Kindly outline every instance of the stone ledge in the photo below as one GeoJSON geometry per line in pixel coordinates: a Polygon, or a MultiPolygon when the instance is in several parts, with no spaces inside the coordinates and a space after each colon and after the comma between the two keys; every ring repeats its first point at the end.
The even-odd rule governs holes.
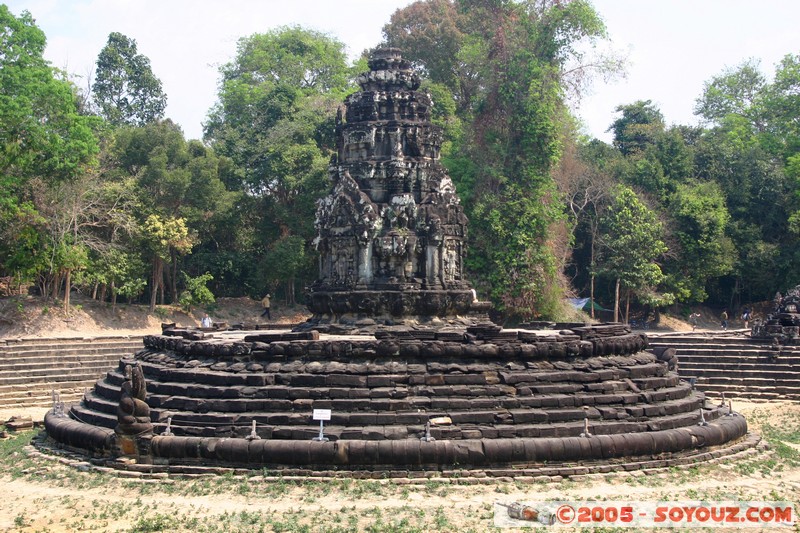
{"type": "MultiPolygon", "coordinates": [[[[310,481],[331,482],[343,479],[362,479],[375,480],[383,484],[406,485],[421,485],[433,481],[437,483],[457,485],[492,484],[513,482],[533,484],[559,483],[567,479],[575,481],[629,476],[635,472],[648,475],[668,475],[671,467],[698,464],[718,464],[767,453],[768,447],[759,434],[750,432],[736,442],[718,448],[712,458],[709,453],[690,454],[672,459],[656,459],[612,464],[606,463],[584,463],[579,466],[562,466],[555,464],[546,468],[497,471],[475,469],[463,470],[421,471],[396,470],[392,471],[359,471],[294,469],[271,473],[233,467],[165,465],[127,465],[126,468],[134,468],[137,475],[131,478],[131,471],[113,467],[113,461],[100,458],[88,459],[89,468],[103,474],[125,477],[126,481],[172,483],[176,479],[205,479],[232,474],[235,479],[256,479],[265,483],[276,482],[304,483],[310,481]]],[[[87,459],[81,451],[60,445],[40,435],[33,444],[25,447],[24,451],[32,458],[58,462],[67,466],[76,468],[85,467],[87,459]]]]}

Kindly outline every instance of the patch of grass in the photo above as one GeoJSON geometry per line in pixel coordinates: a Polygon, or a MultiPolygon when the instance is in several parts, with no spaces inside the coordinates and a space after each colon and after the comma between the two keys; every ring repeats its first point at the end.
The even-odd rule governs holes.
{"type": "Polygon", "coordinates": [[[140,518],[135,522],[130,530],[131,533],[143,533],[174,530],[174,529],[178,529],[178,522],[174,515],[161,514],[157,514],[153,516],[145,516],[140,518]]]}

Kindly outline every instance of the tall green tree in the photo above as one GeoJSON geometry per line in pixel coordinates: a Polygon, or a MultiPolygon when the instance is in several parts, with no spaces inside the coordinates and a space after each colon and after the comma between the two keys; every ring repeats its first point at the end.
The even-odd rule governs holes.
{"type": "MultiPolygon", "coordinates": [[[[140,233],[149,252],[147,259],[152,265],[151,306],[155,306],[156,293],[162,293],[166,287],[171,301],[175,302],[179,296],[180,273],[182,260],[201,240],[211,247],[211,241],[223,231],[222,226],[238,195],[226,189],[221,177],[225,175],[228,161],[217,156],[215,152],[198,141],[186,141],[180,128],[170,120],[162,120],[139,127],[135,126],[122,127],[116,131],[112,153],[116,166],[115,175],[109,177],[129,184],[136,193],[140,233]]],[[[229,235],[231,227],[223,230],[229,235]]]]}
{"type": "Polygon", "coordinates": [[[613,122],[609,129],[614,135],[614,145],[625,155],[643,151],[647,145],[654,142],[657,135],[664,131],[664,119],[662,113],[650,100],[646,100],[627,105],[620,105],[615,110],[623,115],[613,122]]]}
{"type": "Polygon", "coordinates": [[[707,297],[706,286],[715,279],[728,274],[733,270],[736,253],[733,243],[726,233],[730,217],[721,188],[714,182],[702,182],[689,185],[680,185],[670,203],[669,210],[674,222],[673,234],[678,246],[676,259],[668,262],[665,268],[668,279],[666,283],[679,301],[704,302],[707,297]]]}
{"type": "Polygon", "coordinates": [[[395,13],[383,32],[388,45],[403,46],[405,56],[423,66],[435,82],[450,89],[464,130],[445,162],[461,193],[471,221],[470,254],[468,259],[473,280],[490,290],[493,301],[510,317],[557,316],[562,298],[559,268],[561,255],[552,237],[566,218],[551,173],[560,156],[563,135],[570,121],[564,98],[575,79],[570,73],[587,72],[580,43],[605,38],[604,24],[589,3],[578,0],[570,2],[495,2],[478,0],[442,1],[419,1],[395,13]],[[430,46],[431,36],[441,36],[445,44],[440,48],[430,46]]]}
{"type": "Polygon", "coordinates": [[[601,219],[602,243],[600,271],[615,281],[614,320],[618,321],[619,317],[621,289],[626,302],[625,321],[629,319],[629,306],[631,296],[638,296],[653,301],[651,295],[663,280],[664,276],[657,261],[667,250],[663,237],[663,229],[654,212],[647,207],[629,187],[618,185],[612,192],[613,199],[601,219]]]}
{"type": "Polygon", "coordinates": [[[68,253],[77,244],[72,231],[52,233],[57,221],[41,210],[50,205],[41,192],[52,191],[69,184],[87,172],[96,162],[98,143],[93,130],[97,120],[77,113],[75,88],[42,57],[47,40],[28,12],[15,17],[5,5],[0,5],[0,275],[14,275],[20,280],[50,279],[77,255],[68,253]],[[56,234],[62,237],[56,241],[51,238],[56,234]]]}
{"type": "Polygon", "coordinates": [[[92,86],[92,91],[96,102],[107,121],[114,125],[143,125],[163,118],[168,96],[163,92],[161,82],[152,71],[149,58],[137,52],[137,41],[117,32],[111,32],[106,45],[101,51],[96,62],[95,80],[92,86]]]}
{"type": "Polygon", "coordinates": [[[781,63],[776,70],[775,84],[769,84],[758,70],[756,61],[747,61],[733,69],[728,69],[708,82],[696,104],[696,111],[711,127],[701,137],[697,146],[697,169],[701,178],[719,183],[732,219],[727,230],[739,255],[729,276],[721,278],[714,297],[724,306],[735,306],[738,298],[757,299],[770,298],[778,288],[793,284],[800,280],[795,274],[796,254],[798,236],[791,231],[791,217],[796,205],[794,192],[796,188],[787,165],[793,137],[782,125],[792,124],[791,106],[785,106],[792,98],[791,82],[783,86],[789,89],[782,95],[780,79],[784,71],[781,63]],[[764,276],[765,265],[770,269],[772,276],[764,276]]]}
{"type": "Polygon", "coordinates": [[[206,126],[206,139],[218,153],[231,158],[237,170],[229,175],[228,187],[245,192],[248,196],[240,206],[248,212],[241,231],[252,236],[245,239],[250,247],[244,260],[256,265],[272,254],[282,257],[282,280],[274,279],[275,270],[251,270],[250,284],[256,293],[281,283],[287,301],[294,304],[297,284],[313,280],[313,261],[306,251],[314,235],[313,224],[316,200],[327,191],[327,164],[335,147],[334,122],[336,109],[348,91],[352,90],[352,69],[348,66],[344,44],[322,33],[295,27],[285,27],[263,34],[257,34],[241,39],[235,59],[222,67],[219,102],[211,111],[206,126]]]}

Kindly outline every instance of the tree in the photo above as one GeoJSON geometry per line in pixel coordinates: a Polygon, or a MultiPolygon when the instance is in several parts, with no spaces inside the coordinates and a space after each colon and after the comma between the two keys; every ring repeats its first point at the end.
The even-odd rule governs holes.
{"type": "MultiPolygon", "coordinates": [[[[621,158],[620,154],[610,146],[596,140],[591,142],[579,144],[571,143],[567,144],[559,165],[553,173],[560,195],[567,206],[570,227],[569,232],[571,237],[569,251],[571,255],[572,266],[564,259],[565,269],[572,268],[572,283],[588,278],[590,301],[595,302],[595,280],[597,267],[596,263],[600,238],[600,219],[607,204],[614,181],[612,169],[621,158]]],[[[594,305],[589,311],[594,319],[594,305]]]]}
{"type": "Polygon", "coordinates": [[[702,302],[707,298],[706,284],[711,280],[728,274],[732,271],[736,257],[733,243],[725,233],[730,218],[721,188],[715,182],[702,182],[694,184],[679,186],[670,204],[670,211],[675,223],[674,234],[680,247],[677,259],[668,262],[666,269],[669,280],[666,284],[671,287],[678,300],[702,302]]]}
{"type": "Polygon", "coordinates": [[[553,239],[552,235],[564,235],[564,213],[551,174],[560,156],[562,135],[568,130],[569,117],[564,101],[568,88],[588,69],[578,43],[605,38],[605,29],[598,15],[587,2],[492,2],[480,0],[463,0],[455,2],[417,2],[395,13],[383,32],[388,44],[404,46],[404,56],[425,67],[433,81],[449,88],[457,105],[456,112],[465,127],[444,161],[459,189],[471,221],[469,267],[473,281],[490,288],[493,302],[510,317],[557,316],[563,298],[559,263],[564,239],[553,239]],[[443,38],[443,47],[429,46],[431,35],[443,38]]]}
{"type": "Polygon", "coordinates": [[[214,304],[215,300],[213,293],[209,290],[206,284],[213,279],[213,276],[208,272],[196,277],[192,277],[183,272],[186,289],[181,293],[179,301],[182,309],[187,312],[191,312],[193,306],[214,304]]]}
{"type": "Polygon", "coordinates": [[[619,321],[620,289],[625,289],[626,304],[625,321],[629,318],[630,295],[635,294],[645,296],[654,290],[664,277],[656,260],[668,250],[662,239],[663,228],[653,212],[640,200],[632,189],[618,184],[612,192],[612,201],[601,219],[602,237],[603,244],[600,263],[600,271],[615,281],[614,321],[619,321]]]}
{"type": "Polygon", "coordinates": [[[0,275],[14,275],[18,281],[33,281],[37,276],[52,277],[58,272],[70,273],[80,265],[85,254],[81,244],[74,234],[74,227],[69,231],[53,217],[54,211],[42,212],[51,205],[45,193],[72,187],[73,182],[90,170],[96,162],[98,143],[93,131],[97,121],[93,118],[79,115],[76,108],[75,88],[44,60],[42,56],[46,42],[44,34],[35,24],[29,13],[25,12],[18,18],[11,14],[7,6],[0,4],[0,275]]]}
{"type": "Polygon", "coordinates": [[[761,125],[760,104],[766,84],[766,79],[759,69],[758,61],[751,59],[732,69],[728,69],[705,84],[702,96],[696,100],[694,113],[701,116],[707,122],[719,124],[732,114],[745,119],[755,125],[761,125]]]}
{"type": "Polygon", "coordinates": [[[615,120],[609,128],[614,134],[614,144],[625,156],[644,150],[648,144],[653,143],[657,134],[664,130],[664,119],[662,113],[653,104],[651,100],[641,101],[632,104],[617,106],[616,111],[622,113],[621,117],[615,120]]]}
{"type": "MultiPolygon", "coordinates": [[[[180,246],[169,246],[159,255],[152,244],[153,239],[148,236],[149,248],[152,253],[148,259],[154,262],[153,292],[169,288],[170,301],[175,302],[179,299],[180,263],[190,248],[202,240],[208,248],[213,246],[213,239],[220,230],[218,226],[232,207],[237,194],[227,191],[220,177],[220,171],[229,163],[198,141],[186,142],[179,127],[169,120],[152,122],[142,127],[129,126],[117,129],[111,153],[117,167],[117,179],[131,184],[138,201],[138,219],[140,225],[147,227],[146,221],[152,216],[159,220],[179,219],[185,227],[191,246],[182,250],[180,246]]],[[[232,231],[230,227],[225,227],[223,232],[230,236],[232,231]]],[[[155,305],[152,293],[151,302],[155,305]]]]}
{"type": "Polygon", "coordinates": [[[797,281],[795,264],[798,235],[792,232],[792,215],[797,205],[797,185],[792,179],[791,157],[798,149],[797,133],[791,134],[795,120],[792,114],[797,108],[797,84],[792,82],[794,72],[792,56],[787,56],[776,68],[775,83],[769,84],[757,69],[758,64],[752,60],[711,79],[697,103],[696,112],[713,126],[699,138],[697,145],[697,171],[700,178],[719,183],[726,200],[727,209],[731,217],[728,232],[738,253],[731,275],[719,279],[712,295],[728,307],[734,306],[741,294],[746,293],[749,299],[769,299],[779,287],[792,286],[797,281]],[[765,276],[765,267],[771,275],[765,276]]]}
{"type": "MultiPolygon", "coordinates": [[[[239,205],[247,211],[243,235],[258,232],[249,239],[246,260],[252,265],[275,252],[283,258],[283,269],[286,273],[284,295],[289,303],[294,303],[297,280],[307,281],[313,262],[306,252],[314,235],[313,224],[316,200],[327,191],[327,165],[335,147],[334,122],[336,109],[351,86],[352,70],[347,66],[344,44],[324,34],[296,27],[289,27],[240,39],[236,59],[221,68],[222,79],[218,103],[210,113],[206,129],[206,139],[218,153],[231,159],[237,170],[229,175],[228,187],[248,194],[239,205]],[[305,245],[297,247],[297,237],[305,245]]],[[[263,270],[251,269],[253,292],[261,292],[270,281],[263,270]]]]}
{"type": "Polygon", "coordinates": [[[107,43],[98,56],[95,79],[92,89],[95,100],[106,120],[115,126],[126,125],[143,125],[163,118],[167,100],[160,81],[153,73],[148,58],[138,53],[136,41],[118,32],[112,32],[109,36],[107,43]]]}
{"type": "Polygon", "coordinates": [[[150,302],[150,311],[155,310],[157,295],[161,292],[161,300],[163,303],[163,277],[165,260],[166,262],[180,254],[186,254],[190,252],[194,242],[185,223],[185,219],[172,217],[161,217],[157,215],[149,215],[145,221],[143,227],[143,237],[149,248],[152,260],[152,278],[150,302]]]}
{"type": "Polygon", "coordinates": [[[400,48],[406,57],[413,59],[415,65],[430,82],[446,87],[462,112],[469,110],[473,98],[480,89],[480,79],[477,68],[478,63],[468,56],[482,46],[478,40],[471,39],[466,29],[468,17],[452,0],[431,0],[415,2],[403,9],[397,10],[392,16],[389,24],[385,25],[383,29],[385,45],[400,48]]]}

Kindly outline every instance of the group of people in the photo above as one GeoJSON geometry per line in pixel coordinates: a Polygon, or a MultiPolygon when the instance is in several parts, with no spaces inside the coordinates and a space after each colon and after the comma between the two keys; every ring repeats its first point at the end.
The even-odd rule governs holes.
{"type": "MultiPolygon", "coordinates": [[[[752,313],[750,307],[745,307],[740,318],[743,321],[745,330],[749,327],[749,323],[752,317],[752,313]]],[[[699,312],[694,312],[689,315],[689,320],[692,327],[692,331],[695,331],[698,324],[698,320],[701,316],[699,312]]],[[[723,310],[720,316],[720,324],[723,330],[727,330],[729,317],[727,310],[723,310]]]]}

